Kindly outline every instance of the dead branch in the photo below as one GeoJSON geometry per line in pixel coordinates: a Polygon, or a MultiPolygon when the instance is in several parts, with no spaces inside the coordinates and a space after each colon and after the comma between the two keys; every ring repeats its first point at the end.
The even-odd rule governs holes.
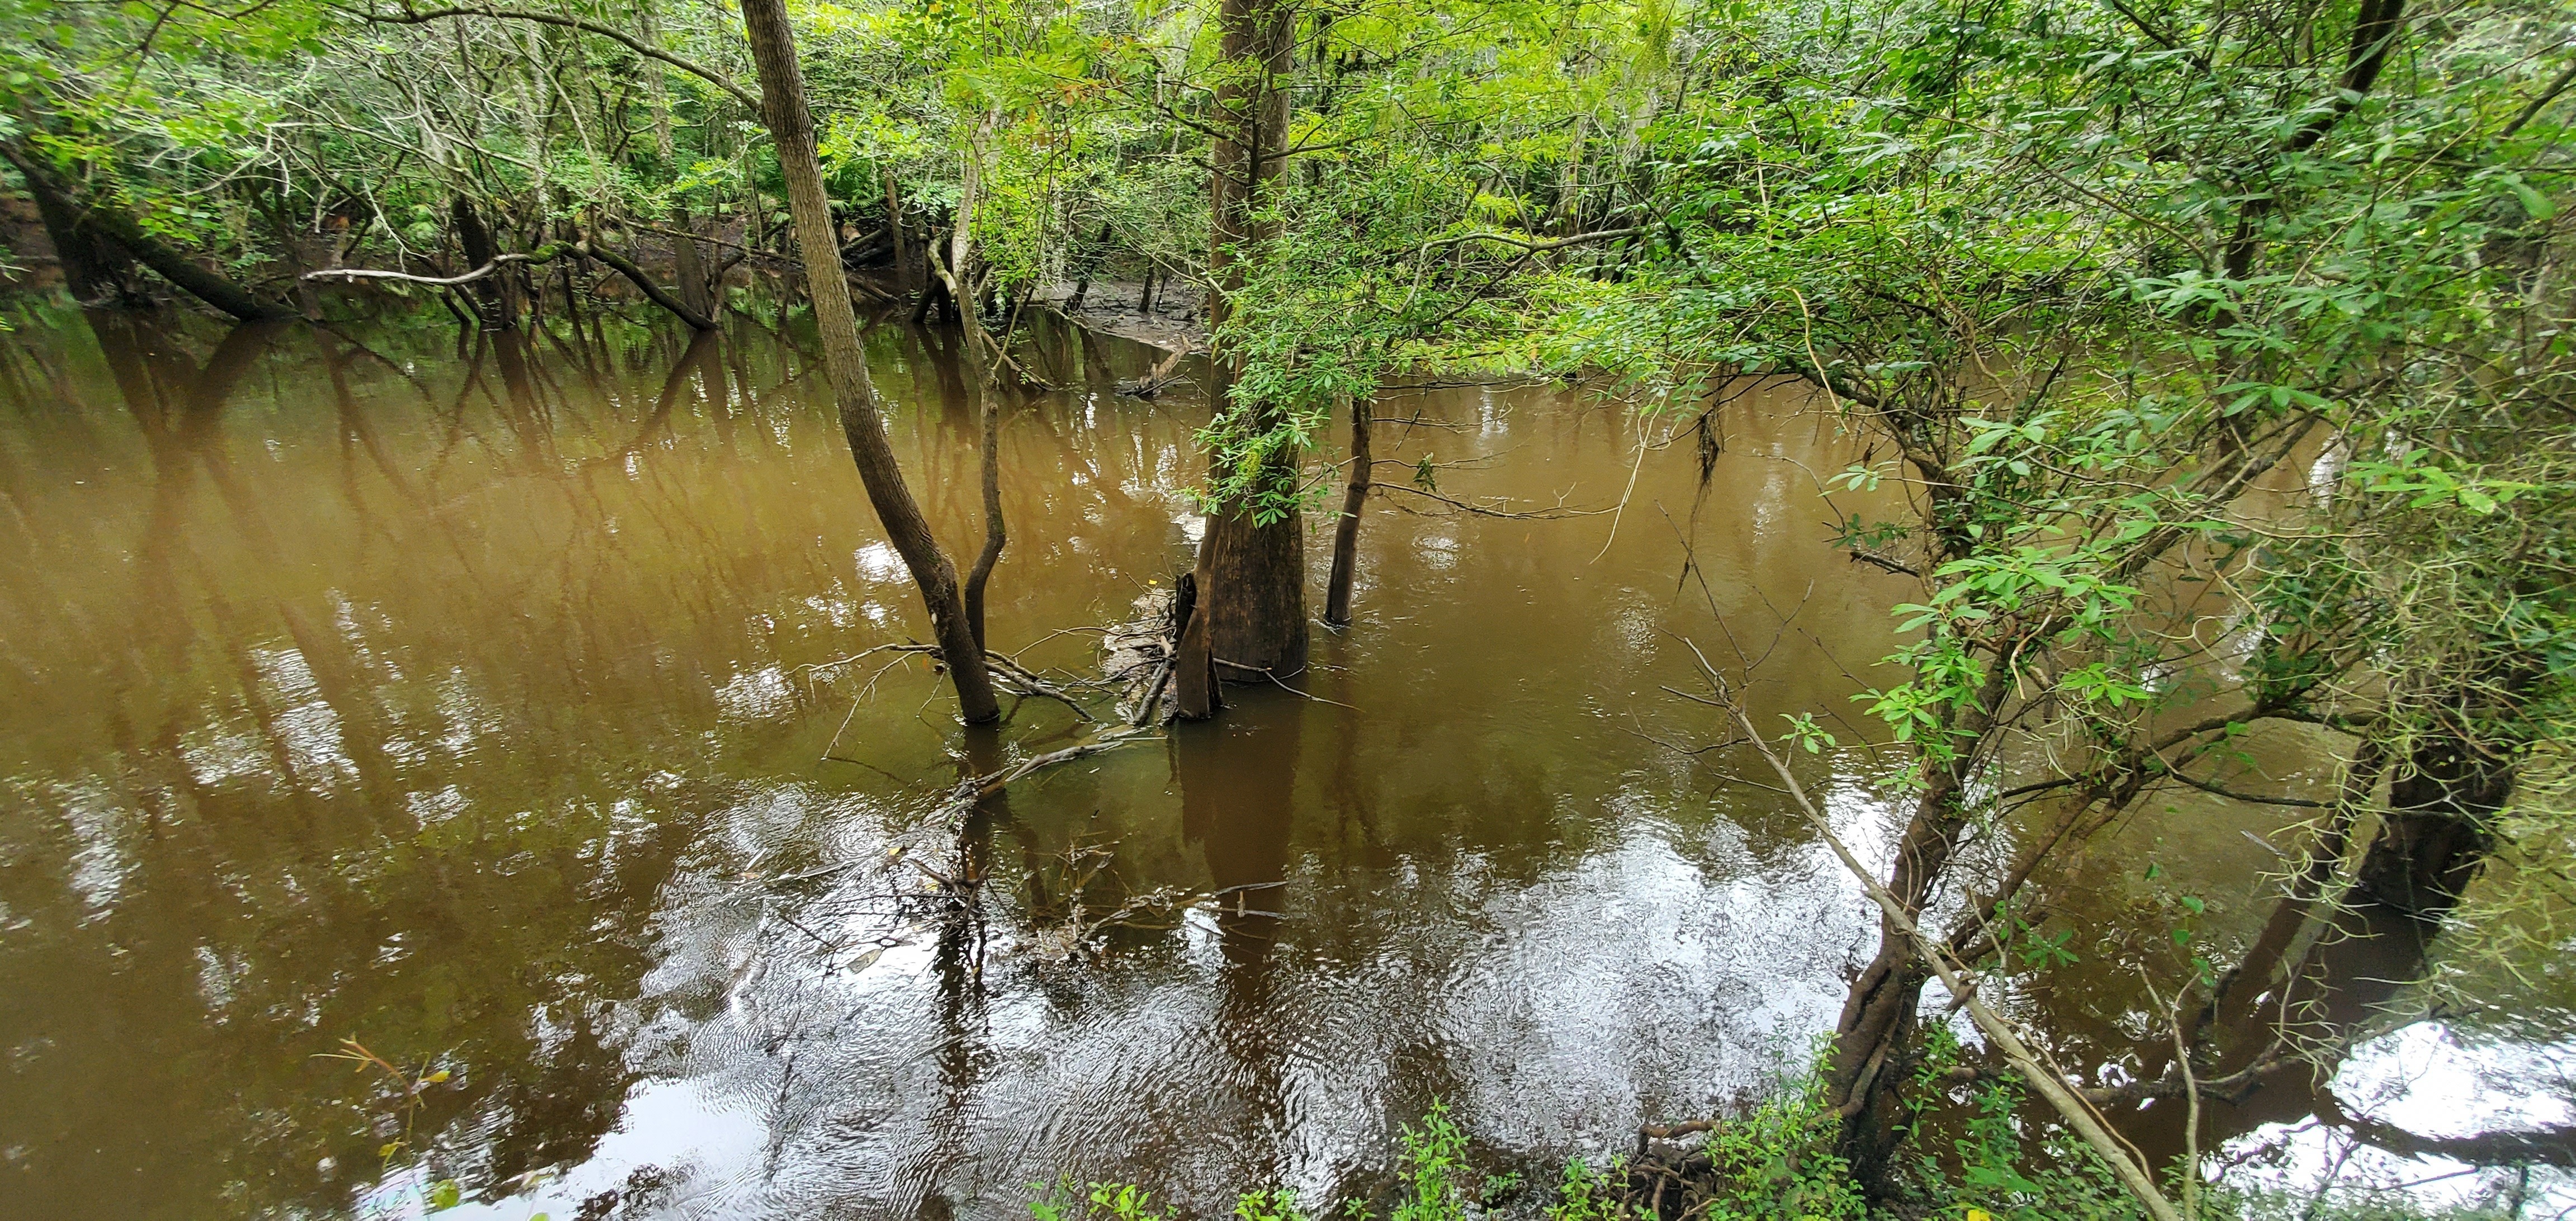
{"type": "Polygon", "coordinates": [[[490,275],[506,264],[516,263],[541,264],[549,262],[559,253],[559,249],[551,246],[534,253],[512,253],[499,255],[475,270],[456,277],[426,277],[398,271],[367,269],[339,268],[318,270],[305,273],[300,279],[310,281],[338,278],[351,280],[360,279],[377,279],[436,286],[456,286],[474,282],[490,275]]]}
{"type": "Polygon", "coordinates": [[[1081,719],[1087,721],[1097,720],[1094,716],[1071,697],[1022,666],[1013,657],[987,650],[985,654],[988,664],[1008,678],[1012,684],[1029,694],[1053,699],[1066,705],[1081,719]]]}
{"type": "Polygon", "coordinates": [[[1400,492],[1438,502],[1477,516],[1515,520],[1556,520],[1615,512],[1611,508],[1587,509],[1559,506],[1531,511],[1513,511],[1473,503],[1407,484],[1372,483],[1371,492],[1400,492]]]}
{"type": "Polygon", "coordinates": [[[1096,739],[1052,752],[1029,757],[1012,766],[990,774],[961,781],[952,792],[950,801],[944,812],[952,817],[960,816],[977,802],[998,792],[1012,783],[1040,770],[1107,752],[1154,734],[1126,733],[1096,739]]]}
{"type": "MultiPolygon", "coordinates": [[[[1085,722],[1097,719],[1069,695],[1027,669],[1010,656],[985,650],[987,664],[1004,677],[1008,689],[1017,694],[1052,699],[1063,703],[1085,722]]],[[[941,661],[941,650],[936,645],[913,642],[877,645],[852,655],[820,663],[811,663],[794,667],[790,673],[815,673],[841,667],[881,652],[925,655],[937,662],[941,661]]]]}
{"type": "Polygon", "coordinates": [[[1852,562],[1863,563],[1900,575],[1921,578],[1922,573],[1899,560],[1866,550],[1855,548],[1846,553],[1852,562]]]}

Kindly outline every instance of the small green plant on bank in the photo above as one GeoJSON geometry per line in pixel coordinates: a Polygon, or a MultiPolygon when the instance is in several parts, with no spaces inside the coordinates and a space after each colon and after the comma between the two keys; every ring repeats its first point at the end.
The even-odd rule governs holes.
{"type": "Polygon", "coordinates": [[[2054,1133],[2043,1139],[2036,1159],[2025,1151],[2020,1092],[2009,1082],[1991,1081],[1977,1086],[1963,1133],[1953,1143],[1959,1167],[1955,1185],[1947,1184],[1940,1165],[1926,1157],[1920,1173],[1935,1195],[1951,1199],[1955,1210],[1972,1218],[1982,1214],[1996,1221],[2129,1221],[2146,1215],[2097,1155],[2079,1142],[2054,1133]]]}
{"type": "MultiPolygon", "coordinates": [[[[1150,1194],[1133,1184],[1091,1183],[1085,1186],[1069,1178],[1045,1186],[1045,1194],[1031,1202],[1030,1209],[1037,1221],[1169,1221],[1170,1213],[1153,1211],[1150,1194]]],[[[1257,1201],[1287,1197],[1287,1193],[1254,1193],[1247,1194],[1237,1208],[1237,1215],[1248,1221],[1303,1221],[1299,1214],[1258,1214],[1246,1212],[1257,1201]]]]}
{"type": "Polygon", "coordinates": [[[1721,1183],[1720,1195],[1707,1214],[1714,1221],[1812,1221],[1860,1221],[1868,1215],[1864,1198],[1850,1176],[1848,1164],[1834,1152],[1839,1124],[1812,1077],[1791,1084],[1753,1108],[1749,1113],[1714,1130],[1706,1145],[1721,1183]]]}
{"type": "Polygon", "coordinates": [[[1466,1137],[1450,1117],[1445,1102],[1435,1101],[1419,1129],[1409,1125],[1403,1128],[1404,1159],[1402,1177],[1405,1190],[1389,1221],[1449,1221],[1463,1215],[1465,1199],[1460,1187],[1461,1176],[1466,1173],[1466,1137]]]}
{"type": "Polygon", "coordinates": [[[1625,1173],[1624,1159],[1613,1159],[1605,1171],[1594,1171],[1579,1157],[1568,1162],[1561,1180],[1558,1199],[1544,1208],[1545,1221],[1622,1221],[1630,1215],[1629,1207],[1617,1197],[1616,1186],[1625,1173]]]}
{"type": "MultiPolygon", "coordinates": [[[[1911,1122],[1921,1156],[1909,1167],[1912,1198],[1902,1212],[1873,1211],[1835,1147],[1840,1123],[1810,1071],[1707,1135],[1708,1177],[1686,1207],[1678,1189],[1662,1201],[1664,1216],[1679,1210],[1690,1221],[1889,1221],[1898,1216],[1946,1221],[2134,1221],[2146,1215],[2089,1147],[2024,1114],[2021,1088],[2010,1080],[1988,1080],[1969,1087],[1964,1115],[1954,1121],[1946,1157],[1932,1156],[1921,1106],[1911,1122]]],[[[1517,1174],[1472,1178],[1466,1133],[1437,1101],[1419,1124],[1402,1126],[1397,1198],[1384,1221],[1460,1221],[1484,1215],[1522,1185],[1517,1174]]],[[[2211,1190],[2201,1197],[2198,1221],[2495,1221],[2510,1214],[2475,1202],[2444,1206],[2393,1199],[2378,1191],[2330,1188],[2211,1190]]],[[[1628,1160],[1615,1157],[1598,1167],[1578,1156],[1566,1162],[1552,1197],[1506,1215],[1556,1221],[1655,1221],[1628,1160]]],[[[1151,1194],[1136,1185],[1065,1180],[1046,1186],[1030,1206],[1035,1221],[1177,1221],[1174,1209],[1156,1209],[1151,1194]]],[[[1245,1192],[1231,1209],[1235,1221],[1377,1221],[1377,1211],[1359,1198],[1318,1215],[1285,1188],[1245,1192]]],[[[1928,1099],[1944,1069],[1957,1062],[1958,1044],[1944,1032],[1932,1040],[1937,1052],[1916,1072],[1914,1095],[1928,1099]]]]}

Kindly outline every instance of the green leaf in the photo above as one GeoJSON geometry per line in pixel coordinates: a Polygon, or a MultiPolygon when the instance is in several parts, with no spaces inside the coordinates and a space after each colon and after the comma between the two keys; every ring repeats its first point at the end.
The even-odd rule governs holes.
{"type": "Polygon", "coordinates": [[[2538,192],[2516,177],[2507,180],[2507,185],[2519,198],[2527,215],[2534,221],[2546,221],[2555,215],[2555,206],[2538,192]]]}

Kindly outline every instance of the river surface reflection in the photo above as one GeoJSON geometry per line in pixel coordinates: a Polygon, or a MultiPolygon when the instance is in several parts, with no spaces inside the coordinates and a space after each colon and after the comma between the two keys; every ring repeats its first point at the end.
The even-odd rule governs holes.
{"type": "MultiPolygon", "coordinates": [[[[983,922],[908,917],[829,872],[920,841],[961,770],[1064,744],[1085,730],[1063,707],[1032,701],[992,740],[960,733],[939,680],[918,665],[811,667],[926,631],[917,598],[866,508],[809,347],[750,323],[702,340],[608,323],[458,340],[451,329],[220,328],[132,315],[56,315],[10,341],[1,427],[0,756],[0,1216],[169,1218],[410,1211],[423,1176],[461,1179],[470,1216],[1006,1217],[1056,1175],[1137,1180],[1201,1216],[1247,1186],[1286,1185],[1319,1200],[1379,1190],[1396,1126],[1445,1101],[1494,1171],[1625,1147],[1639,1121],[1708,1114],[1770,1085],[1826,1029],[1872,932],[1857,894],[1784,804],[1685,753],[1723,736],[1710,713],[1661,689],[1697,687],[1683,636],[1717,648],[1712,609],[1757,636],[1759,713],[1847,709],[1913,585],[1835,553],[1814,480],[1858,451],[1800,394],[1749,391],[1715,416],[1715,454],[1618,405],[1563,387],[1407,390],[1381,404],[1380,456],[1434,463],[1441,493],[1626,510],[1554,520],[1475,517],[1395,492],[1366,518],[1354,628],[1323,633],[1299,689],[1237,689],[1225,718],[1043,774],[982,805],[953,834],[991,883],[983,922]],[[1049,940],[1073,868],[1099,868],[1117,889],[1222,894],[1070,959],[1049,940]],[[447,1077],[417,1096],[328,1055],[345,1040],[447,1077]]],[[[1072,390],[1007,400],[1001,447],[1012,544],[992,583],[991,639],[1061,673],[1096,673],[1096,635],[1189,561],[1201,402],[1187,385],[1149,404],[1111,392],[1157,354],[1120,340],[1057,335],[1041,365],[1072,390]]],[[[882,321],[867,338],[900,456],[954,556],[980,538],[973,398],[945,337],[882,321]]],[[[1854,774],[1815,774],[1856,843],[1883,848],[1888,829],[1854,774]]],[[[2205,868],[2250,895],[2262,865],[2227,844],[2205,868]]]]}

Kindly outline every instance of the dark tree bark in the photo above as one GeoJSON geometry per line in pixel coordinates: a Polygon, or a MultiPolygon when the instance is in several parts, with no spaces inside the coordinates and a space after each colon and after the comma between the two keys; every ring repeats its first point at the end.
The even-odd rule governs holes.
{"type": "Polygon", "coordinates": [[[887,227],[892,239],[892,256],[899,293],[908,295],[916,290],[906,245],[898,184],[892,170],[886,170],[883,175],[886,205],[888,217],[887,227]]]}
{"type": "Polygon", "coordinates": [[[989,579],[1008,542],[1001,495],[998,446],[999,396],[992,368],[977,349],[977,323],[969,318],[964,343],[979,409],[981,494],[986,530],[983,544],[964,584],[963,603],[972,634],[981,648],[987,639],[985,627],[985,596],[989,579]]]}
{"type": "Polygon", "coordinates": [[[1324,622],[1335,627],[1347,626],[1351,620],[1351,603],[1359,525],[1371,481],[1373,414],[1370,403],[1358,399],[1351,404],[1352,422],[1351,464],[1342,511],[1337,521],[1324,622]]]}
{"type": "Polygon", "coordinates": [[[125,296],[131,292],[132,257],[123,249],[81,222],[83,212],[77,202],[61,193],[55,180],[27,175],[28,188],[38,208],[40,218],[54,249],[67,286],[75,298],[87,303],[125,296]]]}
{"type": "MultiPolygon", "coordinates": [[[[1275,227],[1256,219],[1257,201],[1284,166],[1289,97],[1281,82],[1294,68],[1296,10],[1292,0],[1222,0],[1219,12],[1223,58],[1245,70],[1227,73],[1216,95],[1220,135],[1212,141],[1212,246],[1209,264],[1209,328],[1219,332],[1245,276],[1236,252],[1276,237],[1275,227]]],[[[1250,504],[1220,504],[1208,517],[1196,564],[1197,608],[1182,633],[1175,673],[1186,680],[1208,666],[1237,679],[1284,675],[1303,669],[1309,640],[1303,588],[1303,516],[1291,510],[1272,523],[1258,521],[1250,504]]],[[[1234,383],[1240,360],[1220,347],[1212,358],[1214,398],[1221,410],[1236,410],[1234,383]]],[[[1180,715],[1188,719],[1213,715],[1213,690],[1185,680],[1179,684],[1180,715]]],[[[1297,456],[1283,453],[1272,458],[1259,477],[1274,486],[1294,485],[1297,456]]],[[[1269,408],[1254,408],[1256,430],[1270,424],[1269,408]]]]}
{"type": "Polygon", "coordinates": [[[892,543],[918,585],[959,697],[961,716],[970,725],[998,720],[1000,712],[987,666],[967,619],[954,567],[937,543],[901,472],[874,397],[854,311],[833,241],[829,205],[816,153],[814,130],[783,0],[744,0],[744,18],[762,90],[763,114],[779,159],[823,349],[826,374],[835,391],[841,421],[868,495],[892,543]]]}
{"type": "MultiPolygon", "coordinates": [[[[710,280],[698,242],[692,237],[674,240],[675,273],[679,300],[690,311],[701,317],[712,319],[718,315],[715,289],[710,280]]],[[[674,209],[675,229],[693,236],[697,231],[693,217],[684,203],[674,209]]]]}
{"type": "MultiPolygon", "coordinates": [[[[2361,0],[2336,93],[2324,111],[2301,127],[2283,147],[2283,153],[2303,152],[2318,143],[2367,95],[2404,34],[2405,0],[2361,0]]],[[[2261,247],[2260,225],[2277,208],[2277,200],[2267,189],[2248,190],[2237,224],[2221,257],[2224,270],[2230,278],[2241,279],[2251,274],[2261,247]]],[[[2268,174],[2274,167],[2266,165],[2259,172],[2268,174]]],[[[2248,172],[2247,179],[2258,178],[2258,173],[2248,172]]]]}
{"type": "Polygon", "coordinates": [[[82,198],[79,191],[53,169],[43,156],[14,141],[0,144],[0,157],[17,169],[40,199],[49,193],[68,214],[70,231],[75,235],[74,246],[95,270],[102,245],[123,252],[199,300],[244,322],[292,318],[293,311],[258,299],[233,281],[209,270],[145,232],[133,214],[104,201],[82,198]]]}
{"type": "MultiPolygon", "coordinates": [[[[451,199],[451,217],[465,260],[471,269],[489,265],[501,252],[479,210],[469,198],[460,194],[451,199]]],[[[487,305],[490,324],[501,329],[515,329],[524,307],[523,297],[517,277],[506,270],[480,281],[477,291],[487,305]]]]}

